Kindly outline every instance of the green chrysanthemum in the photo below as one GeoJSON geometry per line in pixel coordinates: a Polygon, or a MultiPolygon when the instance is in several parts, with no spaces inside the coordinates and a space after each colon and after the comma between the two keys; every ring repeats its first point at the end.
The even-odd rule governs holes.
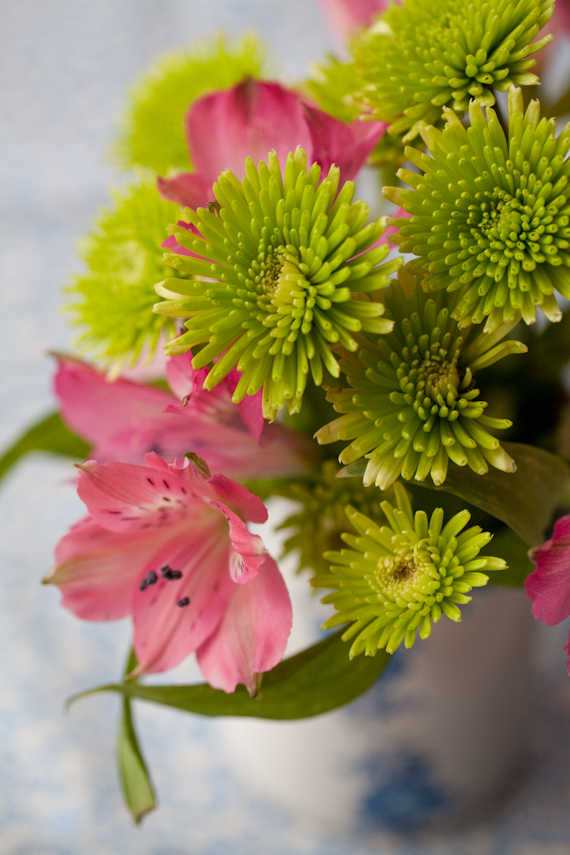
{"type": "Polygon", "coordinates": [[[274,151],[257,169],[250,157],[246,162],[247,177],[240,183],[230,171],[223,172],[213,189],[218,205],[217,213],[203,209],[186,213],[200,235],[174,227],[177,240],[200,258],[171,255],[168,261],[188,278],[172,279],[155,289],[169,301],[155,305],[155,312],[186,319],[187,332],[167,345],[168,354],[182,353],[198,343],[209,342],[192,361],[197,369],[224,353],[207,376],[206,387],[211,390],[235,365],[243,373],[232,399],[237,402],[263,388],[263,413],[270,420],[287,401],[290,413],[299,411],[309,372],[318,386],[328,374],[338,378],[341,369],[328,345],[340,343],[351,352],[359,347],[353,335],[362,331],[381,333],[392,329],[392,322],[382,318],[384,304],[370,300],[365,294],[385,287],[390,273],[401,266],[400,258],[380,266],[388,251],[388,246],[368,249],[383,234],[385,219],[365,225],[369,209],[364,202],[351,203],[355,184],[347,182],[337,195],[339,172],[334,165],[319,185],[320,168],[316,163],[307,171],[305,151],[300,149],[289,155],[283,177],[274,151]]]}
{"type": "Polygon", "coordinates": [[[360,108],[355,104],[346,102],[351,100],[349,96],[362,86],[364,82],[357,72],[353,62],[342,62],[330,53],[324,61],[314,65],[312,69],[312,77],[305,83],[304,87],[310,97],[317,101],[321,108],[334,117],[348,123],[360,116],[360,108]]]}
{"type": "Polygon", "coordinates": [[[296,482],[279,489],[278,494],[294,500],[301,504],[301,509],[281,523],[280,529],[291,529],[292,533],[284,543],[284,555],[299,550],[298,572],[306,568],[316,573],[327,573],[330,563],[323,558],[324,553],[342,546],[341,534],[348,530],[345,508],[349,503],[378,523],[385,524],[386,518],[378,502],[378,493],[374,487],[366,487],[356,478],[336,478],[339,468],[333,460],[323,462],[317,483],[296,482]]]}
{"type": "MultiPolygon", "coordinates": [[[[303,87],[309,97],[316,101],[324,111],[346,123],[350,123],[361,115],[361,108],[354,101],[354,92],[365,84],[357,72],[354,63],[342,62],[331,54],[325,61],[314,66],[312,78],[306,81],[303,87]]],[[[383,133],[368,160],[374,166],[401,165],[405,160],[403,134],[393,136],[383,133]]],[[[422,139],[418,137],[418,144],[423,145],[422,139]]]]}
{"type": "Polygon", "coordinates": [[[88,268],[86,272],[76,276],[67,291],[74,299],[65,307],[74,314],[74,323],[87,328],[76,342],[83,351],[90,351],[109,364],[114,363],[117,368],[125,359],[134,363],[144,345],[150,357],[162,332],[174,333],[173,321],[152,313],[152,306],[156,299],[154,285],[159,278],[175,275],[173,270],[165,263],[160,245],[168,236],[168,226],[179,214],[178,206],[159,197],[153,181],[128,186],[123,193],[114,193],[114,206],[103,210],[95,221],[93,231],[80,243],[81,255],[88,268]]]}
{"type": "Polygon", "coordinates": [[[425,171],[423,176],[403,170],[397,174],[416,190],[384,189],[387,197],[401,204],[414,217],[398,221],[400,250],[418,255],[409,265],[411,269],[423,270],[426,289],[463,290],[453,313],[462,326],[480,322],[487,316],[486,331],[493,331],[503,322],[510,322],[521,313],[526,323],[533,323],[538,305],[552,322],[562,318],[554,294],[555,289],[570,299],[570,161],[565,159],[570,147],[570,125],[556,138],[555,120],[540,119],[539,103],[533,100],[524,114],[521,90],[513,87],[509,93],[509,137],[508,142],[494,111],[488,108],[487,121],[477,104],[470,105],[471,128],[466,129],[451,111],[445,111],[449,123],[442,132],[432,127],[422,129],[432,157],[407,148],[408,158],[425,171]]]}
{"type": "Polygon", "coordinates": [[[264,52],[256,38],[250,34],[234,47],[228,45],[222,36],[215,41],[191,50],[169,52],[157,60],[138,82],[130,96],[119,136],[114,146],[114,157],[122,167],[129,168],[136,166],[148,167],[164,175],[174,167],[188,171],[192,168],[184,132],[184,114],[192,102],[211,90],[228,88],[247,76],[263,76],[265,63],[264,52]]]}
{"type": "Polygon", "coordinates": [[[450,460],[461,467],[466,465],[479,474],[487,473],[489,464],[506,472],[515,471],[515,463],[486,428],[499,429],[510,427],[511,421],[492,418],[484,414],[487,404],[480,400],[474,379],[475,372],[496,362],[508,354],[525,352],[528,348],[519,341],[500,341],[516,324],[501,325],[493,334],[476,332],[473,326],[463,334],[451,316],[457,297],[443,292],[432,295],[424,293],[420,280],[403,271],[400,282],[392,282],[386,292],[386,312],[395,322],[394,331],[379,340],[378,345],[362,340],[358,354],[349,356],[340,364],[352,388],[329,392],[327,396],[337,411],[345,414],[319,430],[315,436],[321,444],[341,440],[353,440],[340,454],[339,460],[347,465],[365,456],[369,459],[364,476],[365,485],[375,484],[384,490],[400,477],[422,481],[429,475],[437,486],[445,481],[450,460]]]}
{"type": "Polygon", "coordinates": [[[444,526],[444,513],[440,507],[429,518],[423,510],[414,513],[403,487],[396,484],[397,508],[385,501],[380,504],[389,524],[382,527],[350,506],[346,508],[346,515],[359,535],[343,534],[342,538],[350,548],[328,553],[326,557],[333,563],[330,574],[315,577],[312,584],[337,589],[321,601],[332,604],[338,612],[323,625],[325,630],[350,622],[350,626],[343,635],[344,640],[354,639],[349,654],[351,658],[363,652],[370,656],[383,647],[392,654],[403,641],[408,649],[415,643],[417,631],[423,640],[431,634],[432,622],[437,624],[443,613],[456,623],[461,620],[460,605],[467,604],[472,598],[466,595],[472,588],[486,585],[489,578],[484,572],[505,569],[506,561],[495,557],[477,557],[481,549],[490,542],[492,535],[475,526],[463,531],[470,518],[468,510],[458,513],[444,526]]]}
{"type": "Polygon", "coordinates": [[[392,122],[390,133],[408,132],[408,140],[416,136],[420,120],[434,125],[440,119],[443,106],[447,105],[460,113],[466,110],[471,97],[484,107],[495,104],[493,89],[505,91],[513,84],[527,85],[537,83],[538,78],[527,70],[535,65],[536,60],[529,58],[552,39],[551,34],[533,43],[541,27],[547,23],[555,6],[553,0],[424,0],[407,0],[402,6],[392,5],[355,47],[356,68],[368,84],[359,94],[365,108],[371,109],[375,118],[392,122]]]}

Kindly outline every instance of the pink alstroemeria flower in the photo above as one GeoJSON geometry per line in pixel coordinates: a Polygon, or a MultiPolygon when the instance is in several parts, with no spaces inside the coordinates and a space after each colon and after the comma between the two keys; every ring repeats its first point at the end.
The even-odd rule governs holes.
{"type": "Polygon", "coordinates": [[[344,45],[350,36],[356,30],[369,27],[376,16],[384,12],[389,4],[387,0],[320,0],[320,5],[327,20],[340,45],[344,45]]]}
{"type": "MultiPolygon", "coordinates": [[[[212,186],[222,171],[229,168],[240,180],[245,176],[245,160],[250,156],[256,163],[267,159],[268,151],[275,150],[283,170],[288,153],[300,146],[306,150],[309,164],[317,161],[325,175],[333,162],[340,168],[340,183],[354,178],[388,126],[383,122],[354,120],[350,125],[337,120],[279,84],[247,78],[230,89],[213,92],[197,100],[189,109],[185,118],[186,139],[195,171],[170,178],[158,178],[158,189],[162,196],[185,207],[206,207],[213,198],[212,186]]],[[[171,237],[162,245],[172,249],[178,248],[175,239],[171,237]]]]}
{"type": "Polygon", "coordinates": [[[266,477],[281,477],[301,474],[309,469],[315,453],[312,441],[280,425],[264,423],[259,395],[251,396],[238,405],[232,404],[231,397],[240,376],[236,370],[210,392],[202,388],[209,369],[192,369],[192,353],[188,353],[168,358],[166,365],[167,378],[173,393],[126,379],[108,380],[105,374],[76,359],[59,356],[54,386],[63,419],[73,431],[93,445],[92,457],[100,463],[111,461],[142,463],[147,452],[154,450],[170,462],[191,449],[203,457],[212,471],[245,480],[266,477]]]}
{"type": "MultiPolygon", "coordinates": [[[[570,615],[570,514],[555,522],[553,537],[530,554],[537,568],[529,575],[525,581],[526,594],[533,600],[532,612],[534,617],[551,626],[561,622],[570,615]]],[[[564,649],[569,656],[568,671],[570,676],[570,638],[564,649]]]]}
{"type": "Polygon", "coordinates": [[[101,465],[93,460],[79,466],[78,494],[90,514],[63,537],[56,548],[56,565],[44,581],[62,589],[62,604],[80,618],[92,621],[116,620],[132,614],[134,628],[133,647],[139,663],[134,674],[157,673],[174,667],[194,652],[206,680],[214,687],[231,693],[240,682],[253,694],[257,675],[274,667],[283,656],[291,627],[292,611],[287,589],[275,561],[267,553],[260,537],[249,532],[243,519],[264,523],[268,515],[261,500],[237,483],[221,475],[210,476],[199,463],[168,464],[155,453],[149,453],[144,466],[113,462],[101,465]]]}

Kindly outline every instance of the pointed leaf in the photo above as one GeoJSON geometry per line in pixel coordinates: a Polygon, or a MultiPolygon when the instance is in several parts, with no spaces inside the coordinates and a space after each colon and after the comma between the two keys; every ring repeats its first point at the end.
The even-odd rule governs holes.
{"type": "Polygon", "coordinates": [[[33,451],[43,451],[66,456],[79,460],[85,459],[91,447],[70,431],[62,421],[58,413],[53,413],[34,424],[0,457],[0,479],[9,471],[20,458],[33,451]]]}
{"type": "MultiPolygon", "coordinates": [[[[570,471],[567,464],[562,458],[543,449],[525,444],[503,442],[503,447],[515,460],[518,469],[513,473],[505,473],[492,467],[486,475],[478,475],[468,468],[450,465],[445,483],[440,487],[435,487],[429,478],[423,482],[413,481],[414,485],[438,491],[450,492],[504,522],[530,546],[536,546],[543,542],[545,531],[551,523],[553,512],[569,483],[570,471]]],[[[340,477],[363,476],[367,460],[359,460],[341,470],[340,477]]]]}
{"type": "Polygon", "coordinates": [[[391,657],[382,649],[374,657],[360,656],[351,661],[348,656],[349,645],[341,639],[342,629],[317,644],[282,662],[264,676],[259,694],[254,699],[250,697],[245,687],[240,685],[232,695],[212,688],[208,684],[190,685],[146,685],[129,681],[122,684],[106,685],[73,697],[70,702],[87,695],[103,691],[121,692],[126,698],[139,698],[193,713],[210,716],[244,716],[283,720],[316,716],[346,704],[363,694],[375,682],[391,657]]]}
{"type": "MultiPolygon", "coordinates": [[[[134,726],[130,701],[128,697],[124,697],[122,715],[119,733],[117,756],[121,786],[126,804],[133,818],[134,822],[138,825],[146,814],[156,808],[156,798],[147,767],[141,752],[134,726]]],[[[136,657],[131,653],[124,673],[129,673],[137,666],[136,657]]]]}
{"type": "Polygon", "coordinates": [[[119,734],[118,747],[118,763],[120,780],[125,802],[136,824],[140,823],[144,815],[156,808],[156,798],[145,762],[140,750],[133,722],[130,701],[126,696],[123,700],[123,712],[119,734]]]}

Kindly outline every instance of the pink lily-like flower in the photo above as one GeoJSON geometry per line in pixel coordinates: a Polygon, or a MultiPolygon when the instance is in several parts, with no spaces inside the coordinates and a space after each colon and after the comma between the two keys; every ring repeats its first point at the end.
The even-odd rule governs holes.
{"type": "Polygon", "coordinates": [[[72,430],[93,445],[91,456],[101,464],[112,460],[140,464],[148,451],[155,450],[170,463],[190,449],[203,456],[212,472],[223,472],[233,478],[249,479],[299,475],[308,470],[315,452],[313,444],[308,438],[277,424],[264,423],[259,394],[248,398],[238,405],[232,404],[231,397],[240,376],[236,370],[212,391],[203,390],[203,384],[209,369],[192,369],[192,353],[188,353],[167,359],[166,372],[172,392],[124,379],[109,381],[105,374],[78,360],[68,357],[58,357],[58,369],[54,379],[55,392],[59,400],[62,417],[72,430]]]}
{"type": "MultiPolygon", "coordinates": [[[[348,125],[334,118],[276,82],[259,81],[248,78],[229,89],[211,93],[194,102],[185,116],[186,139],[195,171],[168,178],[158,178],[158,188],[162,196],[185,207],[206,207],[213,199],[212,186],[222,171],[229,169],[241,180],[245,175],[245,159],[251,156],[256,163],[266,159],[269,151],[275,150],[283,170],[288,153],[300,146],[306,150],[308,162],[318,162],[325,175],[333,162],[340,168],[342,182],[354,178],[388,126],[383,122],[355,120],[348,125]]],[[[177,249],[176,240],[171,238],[162,246],[177,249]]]]}
{"type": "Polygon", "coordinates": [[[359,29],[369,27],[376,16],[384,12],[389,4],[387,0],[320,0],[321,7],[326,18],[340,45],[344,45],[347,41],[349,36],[359,29]]]}
{"type": "MultiPolygon", "coordinates": [[[[561,622],[570,615],[570,514],[555,522],[553,537],[537,549],[532,550],[531,556],[536,566],[535,571],[529,575],[525,581],[526,594],[533,600],[532,612],[534,617],[551,626],[561,622]]],[[[568,671],[570,676],[570,638],[564,649],[569,656],[568,671]]]]}
{"type": "Polygon", "coordinates": [[[289,594],[275,561],[268,555],[260,537],[249,532],[243,519],[264,523],[268,515],[262,501],[241,485],[222,475],[211,476],[199,458],[169,465],[154,453],[149,453],[144,466],[113,462],[101,465],[93,460],[79,466],[78,494],[90,513],[62,538],[56,548],[56,565],[44,581],[62,589],[62,604],[80,618],[93,621],[116,620],[132,614],[134,629],[133,647],[139,663],[133,675],[159,672],[175,667],[193,652],[208,683],[229,693],[241,682],[253,693],[257,675],[274,667],[283,656],[293,619],[289,594]]]}

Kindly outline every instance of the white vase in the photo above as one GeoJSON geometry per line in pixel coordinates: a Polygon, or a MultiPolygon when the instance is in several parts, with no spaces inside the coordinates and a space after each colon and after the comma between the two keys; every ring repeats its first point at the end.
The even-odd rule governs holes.
{"type": "MultiPolygon", "coordinates": [[[[529,603],[523,591],[493,586],[475,591],[473,601],[463,609],[463,621],[458,625],[443,617],[427,641],[418,640],[411,650],[400,649],[376,684],[366,694],[344,708],[312,719],[287,722],[241,719],[226,719],[221,730],[237,773],[251,790],[299,816],[314,820],[326,828],[362,833],[381,828],[404,832],[430,824],[452,822],[490,807],[517,773],[524,758],[528,724],[532,624],[529,603]]],[[[294,605],[293,652],[311,643],[325,614],[324,608],[310,593],[306,577],[295,577],[285,569],[294,605]]],[[[272,516],[285,516],[283,504],[272,507],[272,516]]]]}

